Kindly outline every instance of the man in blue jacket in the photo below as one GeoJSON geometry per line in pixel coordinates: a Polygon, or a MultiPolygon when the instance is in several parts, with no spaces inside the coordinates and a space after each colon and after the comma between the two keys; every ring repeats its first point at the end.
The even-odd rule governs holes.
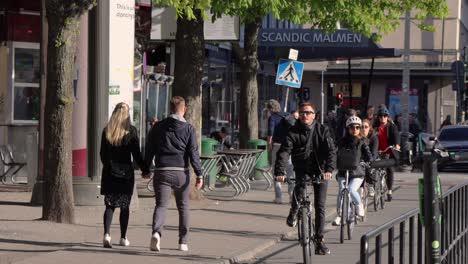
{"type": "MultiPolygon", "coordinates": [[[[172,190],[174,190],[174,194],[179,214],[179,249],[183,251],[188,251],[188,247],[187,242],[189,230],[189,194],[190,176],[189,163],[191,164],[197,177],[195,186],[198,190],[203,186],[202,168],[198,150],[197,138],[194,127],[186,122],[183,116],[186,111],[185,101],[182,97],[176,96],[170,100],[171,112],[172,114],[167,118],[157,123],[153,126],[148,134],[145,155],[145,160],[146,164],[150,165],[154,157],[155,164],[154,181],[154,188],[156,196],[156,204],[153,216],[152,233],[150,248],[153,251],[160,251],[161,234],[163,227],[167,209],[172,190]]],[[[150,175],[144,175],[143,178],[149,178],[150,175]]]]}

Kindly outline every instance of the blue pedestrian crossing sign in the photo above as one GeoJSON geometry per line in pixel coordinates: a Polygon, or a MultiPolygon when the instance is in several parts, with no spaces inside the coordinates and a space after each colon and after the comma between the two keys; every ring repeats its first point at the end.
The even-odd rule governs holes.
{"type": "Polygon", "coordinates": [[[295,61],[283,59],[280,59],[277,71],[276,79],[275,83],[278,85],[283,85],[292,87],[300,89],[303,75],[304,63],[302,62],[295,61]]]}

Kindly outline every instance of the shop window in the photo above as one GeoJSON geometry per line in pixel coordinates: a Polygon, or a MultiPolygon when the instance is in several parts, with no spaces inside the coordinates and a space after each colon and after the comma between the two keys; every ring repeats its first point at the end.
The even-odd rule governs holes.
{"type": "Polygon", "coordinates": [[[13,123],[35,123],[39,119],[40,103],[40,57],[39,44],[33,43],[27,43],[13,42],[13,57],[12,102],[12,119],[13,123]]]}

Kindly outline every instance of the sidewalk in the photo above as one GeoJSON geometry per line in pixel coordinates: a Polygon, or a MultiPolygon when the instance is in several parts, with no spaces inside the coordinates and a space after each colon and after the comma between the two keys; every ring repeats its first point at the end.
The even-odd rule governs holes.
{"type": "MultiPolygon", "coordinates": [[[[289,211],[289,204],[278,205],[272,202],[274,195],[273,191],[252,190],[244,195],[229,201],[208,199],[191,203],[191,230],[189,242],[190,252],[179,252],[177,241],[178,213],[173,200],[168,211],[166,222],[166,229],[162,236],[161,252],[153,252],[148,249],[151,233],[151,224],[154,206],[154,200],[143,187],[143,182],[139,181],[139,208],[131,212],[129,227],[127,236],[132,245],[128,248],[117,246],[120,235],[118,222],[119,210],[115,211],[111,233],[114,249],[106,249],[102,248],[102,217],[105,206],[81,206],[75,208],[76,225],[60,224],[37,220],[42,216],[41,207],[33,207],[29,205],[31,192],[0,192],[0,263],[42,264],[59,263],[146,263],[150,262],[167,263],[228,263],[245,261],[267,248],[276,244],[282,237],[295,235],[296,229],[285,226],[285,218],[289,211]]],[[[332,181],[329,192],[334,196],[336,192],[336,182],[332,181]]],[[[329,199],[328,205],[334,206],[335,197],[329,199]]],[[[335,209],[329,208],[326,213],[333,214],[335,209]]],[[[285,192],[284,201],[288,198],[285,192]]]]}

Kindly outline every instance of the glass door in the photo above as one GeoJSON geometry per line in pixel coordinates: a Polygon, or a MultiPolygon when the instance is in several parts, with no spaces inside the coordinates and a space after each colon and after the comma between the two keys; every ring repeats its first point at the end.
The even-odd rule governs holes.
{"type": "Polygon", "coordinates": [[[38,43],[33,43],[13,42],[12,67],[12,100],[11,119],[13,124],[26,123],[24,124],[38,123],[40,112],[40,52],[38,43]]]}

